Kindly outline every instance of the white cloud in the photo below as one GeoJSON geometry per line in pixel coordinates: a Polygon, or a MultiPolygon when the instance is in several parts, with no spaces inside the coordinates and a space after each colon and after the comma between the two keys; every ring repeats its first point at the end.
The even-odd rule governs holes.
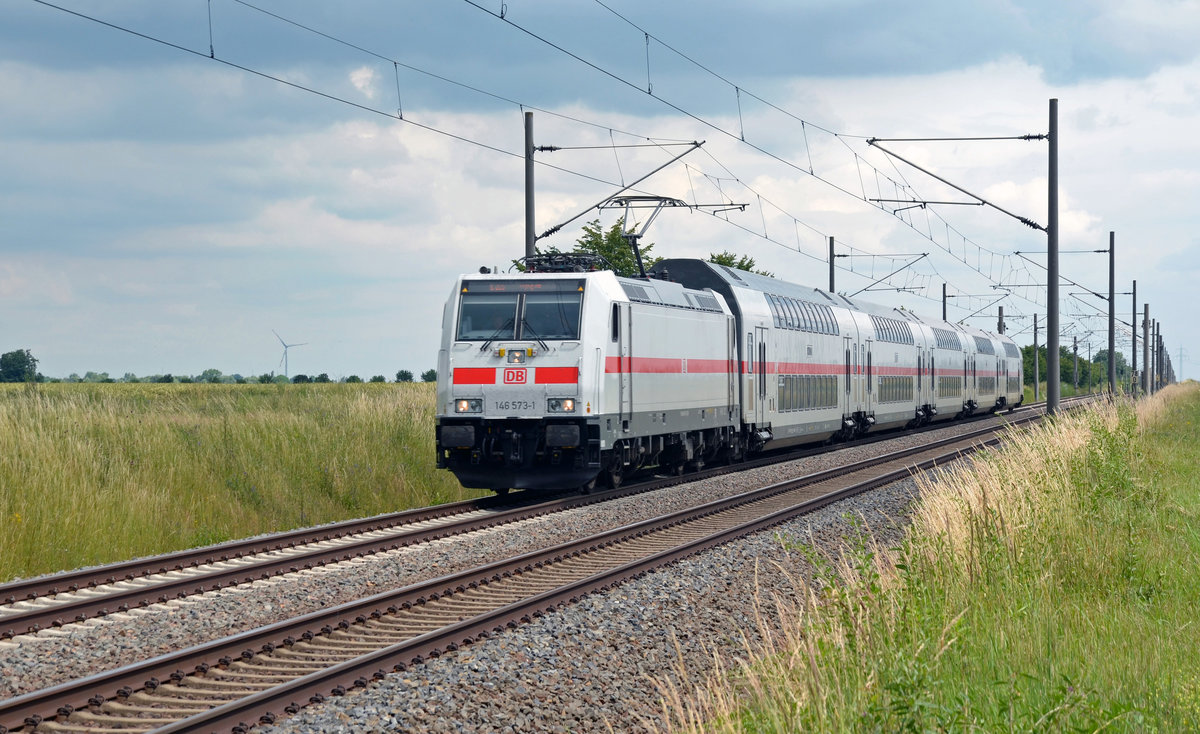
{"type": "Polygon", "coordinates": [[[378,94],[377,86],[378,82],[378,76],[374,68],[364,66],[354,70],[349,74],[349,78],[354,87],[369,100],[373,101],[377,98],[378,94]]]}

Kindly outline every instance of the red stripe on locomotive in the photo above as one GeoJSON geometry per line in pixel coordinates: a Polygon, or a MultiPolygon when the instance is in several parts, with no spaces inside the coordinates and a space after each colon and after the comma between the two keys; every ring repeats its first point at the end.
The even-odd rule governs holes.
{"type": "Polygon", "coordinates": [[[477,368],[459,367],[452,370],[452,383],[458,385],[490,385],[496,383],[496,368],[477,368]]]}
{"type": "Polygon", "coordinates": [[[579,379],[578,367],[537,367],[535,370],[535,384],[573,384],[578,383],[579,379]]]}

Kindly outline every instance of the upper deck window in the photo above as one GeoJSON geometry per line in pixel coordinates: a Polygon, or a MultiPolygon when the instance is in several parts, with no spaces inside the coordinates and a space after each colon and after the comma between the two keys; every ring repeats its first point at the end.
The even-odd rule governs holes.
{"type": "Polygon", "coordinates": [[[579,338],[584,280],[559,280],[464,281],[461,293],[456,340],[462,341],[479,341],[520,339],[537,340],[575,340],[579,338]]]}

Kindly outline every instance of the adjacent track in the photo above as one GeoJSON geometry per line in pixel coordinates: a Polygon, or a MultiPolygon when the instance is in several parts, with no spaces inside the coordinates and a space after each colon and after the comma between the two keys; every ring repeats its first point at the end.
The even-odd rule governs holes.
{"type": "MultiPolygon", "coordinates": [[[[492,564],[382,594],[6,701],[0,703],[0,727],[41,731],[187,731],[240,730],[351,688],[500,631],[590,592],[603,589],[731,539],[769,527],[841,499],[909,476],[912,470],[951,461],[997,439],[1000,425],[775,485],[492,564]]],[[[1039,416],[1012,420],[1012,424],[1036,420],[1039,416]]]]}

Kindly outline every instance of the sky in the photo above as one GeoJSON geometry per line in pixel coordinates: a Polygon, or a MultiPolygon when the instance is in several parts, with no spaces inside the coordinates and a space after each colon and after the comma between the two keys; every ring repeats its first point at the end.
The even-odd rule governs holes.
{"type": "MultiPolygon", "coordinates": [[[[838,291],[938,318],[946,283],[949,319],[995,331],[998,305],[1016,342],[1045,341],[1047,235],[1019,220],[1047,224],[1048,146],[1044,139],[928,140],[936,138],[1012,138],[1049,132],[1051,100],[1057,100],[1062,344],[1084,353],[1107,347],[1108,256],[1100,251],[1115,239],[1117,317],[1126,323],[1148,302],[1179,376],[1195,378],[1200,362],[1200,329],[1192,299],[1200,266],[1200,8],[1198,0],[935,0],[919,3],[838,0],[654,3],[607,0],[279,1],[11,0],[0,7],[0,352],[29,348],[44,375],[111,374],[281,373],[284,339],[290,374],[370,377],[435,367],[442,311],[457,274],[509,265],[524,253],[524,111],[534,111],[534,143],[561,149],[536,153],[536,232],[565,225],[538,244],[568,250],[593,218],[610,227],[621,211],[589,209],[657,168],[627,193],[673,197],[696,207],[664,210],[645,233],[657,257],[700,257],[731,250],[785,280],[825,288],[829,236],[835,240],[838,291]],[[959,187],[953,189],[889,152],[959,187]]],[[[1129,327],[1118,324],[1117,351],[1130,355],[1129,327]]]]}

